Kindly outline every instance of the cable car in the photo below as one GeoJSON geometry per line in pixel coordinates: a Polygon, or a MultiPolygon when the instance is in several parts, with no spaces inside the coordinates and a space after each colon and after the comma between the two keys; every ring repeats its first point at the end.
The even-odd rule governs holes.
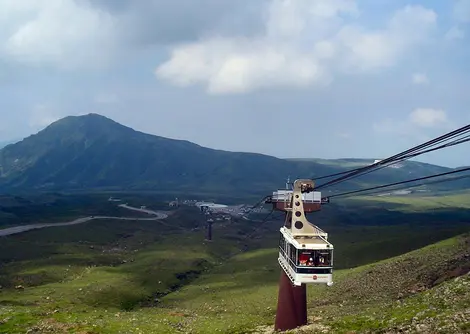
{"type": "Polygon", "coordinates": [[[299,286],[303,284],[316,283],[322,283],[331,286],[333,283],[332,277],[333,269],[333,246],[328,240],[328,234],[318,227],[312,224],[306,219],[305,212],[312,212],[320,210],[321,201],[321,192],[315,192],[312,195],[313,185],[313,180],[295,180],[293,190],[283,190],[275,192],[270,200],[275,209],[286,212],[286,219],[285,226],[280,228],[279,252],[278,262],[294,285],[299,286]]]}
{"type": "Polygon", "coordinates": [[[280,231],[279,254],[278,260],[280,265],[294,285],[300,286],[301,284],[314,283],[324,283],[330,286],[333,284],[332,278],[333,266],[333,245],[327,241],[324,237],[320,236],[312,237],[309,236],[295,237],[295,239],[287,228],[281,227],[280,231]]]}

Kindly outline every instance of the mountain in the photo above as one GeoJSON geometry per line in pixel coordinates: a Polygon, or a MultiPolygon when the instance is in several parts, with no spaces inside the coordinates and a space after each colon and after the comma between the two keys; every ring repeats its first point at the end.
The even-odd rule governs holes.
{"type": "Polygon", "coordinates": [[[184,140],[175,140],[147,134],[136,131],[97,114],[90,114],[83,116],[70,116],[55,122],[40,132],[0,151],[0,163],[1,169],[0,186],[4,189],[87,189],[91,188],[140,189],[170,189],[175,188],[194,191],[215,189],[230,192],[237,190],[252,190],[257,188],[272,189],[282,185],[288,175],[303,177],[311,174],[313,170],[322,174],[340,170],[318,164],[307,162],[292,162],[260,154],[231,152],[206,148],[184,140]]]}
{"type": "MultiPolygon", "coordinates": [[[[356,168],[360,164],[372,164],[372,160],[345,159],[335,160],[307,159],[281,159],[261,154],[223,151],[203,147],[185,140],[175,140],[136,131],[101,115],[90,114],[82,116],[69,116],[53,123],[42,131],[0,150],[0,191],[29,190],[80,190],[101,189],[116,190],[127,189],[171,191],[241,193],[266,193],[284,186],[285,178],[290,175],[291,179],[300,178],[312,178],[356,168]]],[[[451,169],[417,162],[407,162],[400,168],[386,168],[341,185],[338,189],[354,189],[358,187],[388,183],[450,170],[451,169]]]]}
{"type": "MultiPolygon", "coordinates": [[[[383,169],[375,171],[373,174],[377,175],[379,180],[383,181],[384,178],[398,178],[401,180],[416,178],[428,175],[438,174],[448,172],[454,170],[451,168],[414,161],[405,161],[393,164],[383,169]]],[[[314,158],[310,159],[286,159],[295,162],[311,162],[334,168],[338,168],[348,170],[364,167],[370,165],[379,160],[374,158],[366,159],[349,158],[339,159],[317,159],[314,158]]],[[[369,178],[373,175],[370,175],[368,180],[374,183],[374,178],[369,178]]]]}

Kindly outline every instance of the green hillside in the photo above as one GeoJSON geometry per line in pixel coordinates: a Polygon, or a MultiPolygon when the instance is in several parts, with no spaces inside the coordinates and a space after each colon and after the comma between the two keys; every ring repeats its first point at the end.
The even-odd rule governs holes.
{"type": "MultiPolygon", "coordinates": [[[[376,159],[375,158],[365,159],[352,158],[334,159],[306,158],[295,158],[293,159],[285,159],[290,161],[305,162],[312,162],[329,166],[343,168],[347,169],[351,169],[363,167],[373,164],[376,159]]],[[[452,168],[444,167],[431,164],[414,161],[406,161],[395,164],[397,170],[400,169],[406,170],[408,173],[411,169],[418,168],[422,171],[433,173],[440,173],[452,170],[452,168]]],[[[391,166],[388,170],[392,169],[391,166]]]]}
{"type": "Polygon", "coordinates": [[[424,212],[432,210],[440,210],[448,208],[453,208],[470,209],[470,192],[463,192],[465,193],[460,193],[441,196],[425,196],[421,195],[399,196],[359,196],[348,200],[349,203],[360,202],[361,204],[368,203],[369,205],[386,206],[390,204],[396,207],[390,210],[397,210],[411,212],[417,212],[419,211],[424,212]]]}
{"type": "MultiPolygon", "coordinates": [[[[250,331],[268,333],[274,321],[280,271],[277,260],[278,229],[282,221],[276,220],[260,225],[242,220],[214,224],[213,242],[204,242],[204,217],[193,207],[179,209],[163,225],[156,222],[97,221],[68,227],[55,227],[1,238],[0,250],[0,333],[167,333],[246,333],[250,331]],[[248,251],[240,252],[244,245],[248,245],[248,251]],[[245,239],[254,232],[253,238],[245,239]]],[[[315,286],[309,288],[309,310],[310,328],[324,328],[333,333],[370,330],[405,328],[422,324],[429,327],[455,325],[457,329],[465,329],[464,315],[469,306],[468,294],[465,290],[468,275],[455,279],[470,269],[469,235],[456,237],[422,249],[416,249],[469,230],[468,220],[449,211],[445,217],[430,212],[386,214],[387,209],[351,206],[340,203],[326,206],[324,211],[311,217],[327,230],[335,247],[335,285],[330,288],[315,286]],[[431,313],[443,321],[428,325],[426,318],[431,313]],[[410,253],[386,259],[410,251],[410,253]]]]}
{"type": "MultiPolygon", "coordinates": [[[[85,266],[86,258],[71,262],[71,266],[58,265],[32,269],[24,268],[17,276],[29,279],[28,284],[35,284],[33,279],[43,281],[42,285],[29,287],[15,291],[7,290],[0,295],[0,313],[3,323],[0,327],[0,333],[22,333],[27,329],[34,332],[66,333],[72,331],[87,333],[173,333],[181,332],[204,333],[222,332],[227,333],[270,333],[275,315],[279,271],[275,266],[276,251],[267,249],[249,252],[225,262],[193,280],[211,264],[203,248],[192,246],[177,251],[166,242],[152,250],[136,254],[128,265],[118,260],[119,253],[110,256],[116,256],[114,268],[85,266]],[[188,284],[174,292],[175,277],[186,274],[188,284]],[[153,290],[158,292],[139,308],[135,304],[153,290]]],[[[470,276],[457,277],[470,271],[468,236],[451,239],[399,257],[353,269],[335,271],[335,285],[330,288],[309,286],[309,325],[300,333],[308,333],[319,328],[335,333],[346,333],[355,330],[372,332],[422,327],[436,331],[445,327],[451,333],[461,333],[467,329],[470,303],[470,276]]]]}
{"type": "MultiPolygon", "coordinates": [[[[85,116],[67,117],[52,124],[38,133],[0,150],[0,192],[61,191],[104,191],[133,190],[174,191],[190,193],[204,192],[213,194],[222,193],[237,196],[251,194],[265,194],[284,186],[285,178],[312,178],[347,170],[361,163],[359,159],[326,160],[299,159],[302,161],[277,158],[261,154],[221,151],[203,147],[187,141],[170,139],[139,132],[97,114],[90,114],[85,116]]],[[[399,181],[414,177],[433,174],[450,170],[446,168],[417,162],[407,162],[403,168],[386,168],[337,186],[333,189],[342,190],[399,181]]],[[[462,181],[444,187],[454,189],[462,186],[462,181]]],[[[440,185],[431,189],[440,189],[440,185]]]]}

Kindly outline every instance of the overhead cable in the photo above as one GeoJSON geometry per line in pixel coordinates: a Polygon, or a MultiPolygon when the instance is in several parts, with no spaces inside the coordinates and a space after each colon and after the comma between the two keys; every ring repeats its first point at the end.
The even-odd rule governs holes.
{"type": "Polygon", "coordinates": [[[421,151],[417,153],[409,154],[403,157],[398,160],[394,161],[382,166],[378,167],[378,168],[367,171],[359,175],[351,176],[350,178],[343,180],[343,182],[357,177],[369,174],[369,173],[377,171],[398,163],[408,160],[419,155],[431,152],[448,147],[449,147],[461,144],[470,141],[470,135],[468,135],[464,137],[442,145],[429,149],[421,151]]]}
{"type": "Polygon", "coordinates": [[[334,194],[327,197],[327,198],[331,198],[336,197],[349,195],[372,190],[381,189],[398,185],[410,183],[433,178],[459,173],[470,170],[470,167],[466,167],[468,168],[464,168],[443,173],[433,175],[424,177],[417,178],[409,180],[398,182],[393,183],[369,188],[346,192],[338,194],[334,194]]]}
{"type": "MultiPolygon", "coordinates": [[[[415,185],[410,185],[402,187],[390,189],[385,190],[390,193],[399,191],[404,190],[425,186],[442,183],[454,181],[464,179],[470,178],[470,174],[467,174],[467,175],[451,177],[443,179],[444,180],[439,180],[428,182],[423,183],[415,185]]],[[[384,191],[374,191],[372,192],[368,192],[363,196],[369,196],[379,194],[384,194],[384,191]]],[[[347,195],[346,195],[346,197],[351,197],[347,195]]]]}
{"type": "Polygon", "coordinates": [[[460,135],[470,132],[470,125],[468,125],[446,134],[410,149],[388,158],[377,162],[368,166],[356,169],[344,176],[334,179],[316,187],[317,190],[334,184],[339,183],[356,176],[360,176],[358,174],[363,174],[368,171],[377,170],[396,162],[405,160],[432,151],[446,147],[459,144],[468,140],[461,141],[462,139],[457,140],[452,143],[447,143],[453,145],[446,145],[442,147],[429,150],[423,150],[429,147],[431,147],[460,135]]]}

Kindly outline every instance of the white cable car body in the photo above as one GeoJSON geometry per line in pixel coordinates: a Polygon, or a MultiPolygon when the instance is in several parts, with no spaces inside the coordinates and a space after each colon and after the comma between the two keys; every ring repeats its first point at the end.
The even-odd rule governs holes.
{"type": "Polygon", "coordinates": [[[313,188],[313,180],[295,180],[293,190],[283,190],[273,193],[271,201],[275,209],[286,212],[286,219],[285,226],[280,228],[279,254],[278,261],[281,267],[294,285],[299,286],[303,284],[318,283],[330,286],[333,284],[333,246],[328,240],[328,234],[318,227],[312,224],[306,219],[305,212],[312,212],[320,210],[321,202],[321,192],[312,192],[313,188]]]}
{"type": "Polygon", "coordinates": [[[294,285],[299,286],[302,284],[317,283],[323,283],[329,286],[333,284],[332,276],[333,268],[333,245],[327,241],[324,237],[320,236],[310,237],[301,237],[293,238],[289,230],[282,226],[280,230],[279,255],[278,260],[281,267],[286,273],[294,285]]]}

